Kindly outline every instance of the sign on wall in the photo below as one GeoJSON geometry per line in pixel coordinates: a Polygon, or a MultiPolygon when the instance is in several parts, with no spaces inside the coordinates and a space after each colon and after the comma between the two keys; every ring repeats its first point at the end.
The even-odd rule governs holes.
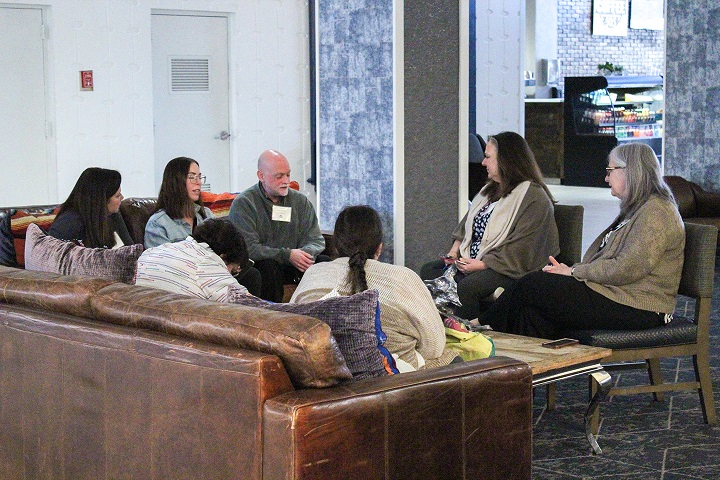
{"type": "Polygon", "coordinates": [[[593,0],[592,35],[619,36],[627,36],[628,24],[628,4],[627,0],[593,0]]]}
{"type": "Polygon", "coordinates": [[[632,0],[630,7],[630,28],[637,29],[660,30],[664,30],[664,23],[663,0],[632,0]]]}

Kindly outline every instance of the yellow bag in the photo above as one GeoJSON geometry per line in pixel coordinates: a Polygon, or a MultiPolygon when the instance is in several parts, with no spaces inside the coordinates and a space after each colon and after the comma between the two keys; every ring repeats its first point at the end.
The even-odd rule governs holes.
{"type": "Polygon", "coordinates": [[[463,332],[451,328],[445,327],[446,339],[446,348],[457,352],[461,358],[466,361],[487,358],[495,355],[495,348],[493,340],[477,332],[463,332]]]}

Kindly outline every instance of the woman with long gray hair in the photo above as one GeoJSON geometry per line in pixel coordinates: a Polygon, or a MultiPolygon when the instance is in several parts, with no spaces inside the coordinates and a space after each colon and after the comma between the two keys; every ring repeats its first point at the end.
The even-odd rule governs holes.
{"type": "Polygon", "coordinates": [[[659,326],[672,320],[683,265],[685,240],[684,226],[672,193],[662,177],[657,158],[649,146],[638,143],[628,143],[615,148],[610,152],[604,180],[610,185],[611,194],[621,200],[619,216],[591,244],[580,263],[570,266],[559,263],[551,256],[549,265],[522,278],[514,287],[504,293],[487,312],[483,320],[496,330],[549,339],[557,338],[563,330],[604,329],[640,330],[659,326]]]}

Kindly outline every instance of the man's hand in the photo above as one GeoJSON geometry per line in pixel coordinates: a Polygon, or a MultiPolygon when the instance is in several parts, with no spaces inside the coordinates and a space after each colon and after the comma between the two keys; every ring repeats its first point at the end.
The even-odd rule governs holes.
{"type": "Polygon", "coordinates": [[[481,260],[469,258],[461,258],[456,260],[455,264],[460,272],[467,274],[477,271],[487,269],[487,265],[481,260]]]}
{"type": "Polygon", "coordinates": [[[290,263],[301,272],[305,272],[308,268],[314,264],[314,260],[312,256],[308,253],[300,249],[292,249],[290,253],[290,263]]]}
{"type": "Polygon", "coordinates": [[[571,275],[571,267],[570,267],[563,263],[559,263],[553,256],[549,256],[550,265],[545,266],[542,270],[545,272],[557,274],[567,275],[571,275]]]}

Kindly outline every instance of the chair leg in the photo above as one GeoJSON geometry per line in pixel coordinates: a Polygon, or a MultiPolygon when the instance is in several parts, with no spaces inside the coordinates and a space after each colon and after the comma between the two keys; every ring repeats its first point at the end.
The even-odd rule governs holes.
{"type": "Polygon", "coordinates": [[[550,383],[546,385],[546,407],[549,412],[555,409],[556,401],[556,383],[550,383]]]}
{"type": "Polygon", "coordinates": [[[712,382],[710,374],[709,357],[707,350],[701,349],[698,354],[693,356],[693,360],[696,377],[696,379],[700,384],[699,392],[701,407],[703,414],[705,423],[712,425],[716,425],[716,415],[712,387],[712,382]]]}
{"type": "MultiPolygon", "coordinates": [[[[597,435],[599,431],[599,425],[600,407],[599,404],[592,414],[590,421],[590,430],[593,435],[597,435]]],[[[599,386],[591,374],[589,377],[589,391],[590,393],[589,400],[592,401],[599,389],[599,386]]]]}
{"type": "MultiPolygon", "coordinates": [[[[650,381],[652,385],[661,385],[663,382],[661,369],[659,359],[647,359],[648,373],[649,373],[650,381]]],[[[658,402],[664,402],[664,392],[653,392],[654,400],[658,402]]]]}

